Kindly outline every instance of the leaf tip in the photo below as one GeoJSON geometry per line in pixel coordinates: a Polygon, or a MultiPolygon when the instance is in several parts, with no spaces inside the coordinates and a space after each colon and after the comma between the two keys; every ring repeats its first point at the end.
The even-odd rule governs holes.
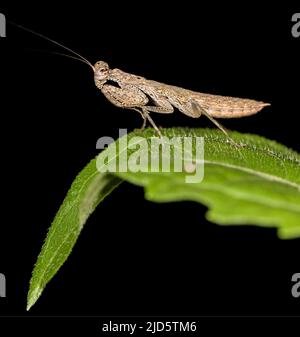
{"type": "Polygon", "coordinates": [[[39,286],[36,286],[35,288],[29,291],[28,297],[26,310],[29,311],[32,306],[36,303],[41,294],[43,290],[44,289],[39,286]]]}

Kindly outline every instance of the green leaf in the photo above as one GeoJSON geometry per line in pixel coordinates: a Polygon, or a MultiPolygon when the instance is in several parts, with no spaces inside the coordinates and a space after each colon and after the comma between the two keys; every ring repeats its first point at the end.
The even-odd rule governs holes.
{"type": "Polygon", "coordinates": [[[98,204],[121,182],[119,178],[112,175],[99,173],[96,168],[96,160],[92,160],[76,178],[71,187],[50,228],[34,269],[30,284],[27,303],[27,310],[29,310],[39,298],[46,285],[56,273],[69,256],[76,241],[88,217],[95,209],[98,204]]]}
{"type": "MultiPolygon", "coordinates": [[[[124,166],[124,153],[128,158],[125,164],[135,162],[138,158],[141,170],[150,171],[150,146],[157,137],[152,129],[133,132],[128,135],[128,144],[124,141],[126,136],[113,143],[99,155],[97,159],[90,162],[75,179],[51,226],[32,275],[28,297],[28,309],[36,302],[47,284],[56,273],[68,257],[88,217],[102,200],[123,180],[144,187],[146,199],[158,202],[168,202],[186,200],[200,202],[208,207],[207,217],[210,221],[223,225],[236,225],[249,224],[277,228],[279,237],[284,238],[300,237],[300,158],[299,154],[277,143],[258,136],[242,134],[235,132],[229,133],[235,142],[244,146],[238,147],[227,141],[226,137],[218,130],[174,128],[162,130],[162,134],[171,137],[191,137],[193,142],[198,137],[204,137],[204,180],[197,183],[186,183],[186,178],[194,173],[180,172],[126,172],[104,173],[103,168],[109,168],[115,172],[121,162],[124,166]]],[[[151,156],[157,160],[166,155],[167,151],[156,151],[152,149],[151,156]]],[[[189,160],[198,163],[199,159],[193,146],[189,155],[189,160]]],[[[170,153],[175,154],[177,144],[170,153]]]]}
{"type": "MultiPolygon", "coordinates": [[[[199,202],[207,206],[209,210],[206,215],[208,220],[221,225],[235,225],[250,224],[278,228],[278,236],[283,239],[300,237],[300,155],[282,145],[259,136],[233,132],[229,133],[236,143],[244,145],[241,147],[237,147],[228,142],[225,136],[217,130],[195,129],[186,129],[179,128],[164,130],[164,135],[171,137],[175,136],[184,137],[205,137],[205,153],[204,164],[205,170],[203,182],[187,184],[185,180],[186,173],[166,173],[160,172],[154,173],[140,172],[136,173],[128,172],[117,173],[120,178],[145,188],[145,197],[149,200],[157,202],[170,202],[188,200],[199,202]]],[[[151,131],[147,131],[149,142],[151,137],[151,131]]],[[[192,159],[196,160],[194,151],[192,159]]]]}

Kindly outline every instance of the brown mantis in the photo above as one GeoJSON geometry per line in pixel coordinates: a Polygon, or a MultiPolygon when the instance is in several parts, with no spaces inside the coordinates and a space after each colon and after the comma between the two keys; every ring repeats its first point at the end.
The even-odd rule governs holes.
{"type": "Polygon", "coordinates": [[[226,96],[212,95],[193,91],[147,79],[143,77],[124,72],[119,69],[110,69],[109,65],[103,61],[99,61],[92,65],[86,58],[69,48],[43,35],[22,26],[14,24],[19,27],[45,39],[65,49],[76,56],[64,55],[81,61],[89,65],[93,70],[95,84],[109,101],[113,104],[118,107],[139,111],[144,121],[141,129],[145,128],[147,119],[161,137],[161,132],[150,116],[151,112],[167,114],[174,113],[174,107],[189,117],[198,118],[203,114],[207,117],[230,139],[228,134],[225,129],[215,118],[234,118],[248,116],[256,113],[270,104],[250,99],[238,98],[226,96]]]}

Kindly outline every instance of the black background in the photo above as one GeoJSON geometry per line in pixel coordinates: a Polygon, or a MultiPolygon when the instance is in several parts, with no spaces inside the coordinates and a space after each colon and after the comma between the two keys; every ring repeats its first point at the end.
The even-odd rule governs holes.
{"type": "MultiPolygon", "coordinates": [[[[94,85],[92,71],[82,63],[48,53],[55,51],[64,52],[48,42],[8,24],[6,38],[0,40],[1,95],[2,205],[0,247],[0,271],[7,276],[7,299],[0,299],[0,315],[2,315],[269,315],[300,315],[300,300],[291,297],[291,276],[299,270],[299,240],[279,241],[274,230],[251,227],[220,227],[205,220],[205,207],[195,203],[155,204],[144,200],[142,189],[125,183],[104,201],[88,221],[69,259],[48,286],[41,298],[28,314],[25,311],[28,283],[33,266],[48,228],[74,177],[98,152],[95,147],[98,138],[105,135],[117,138],[119,127],[131,130],[141,125],[140,115],[132,111],[118,109],[109,103],[94,85]]],[[[291,36],[291,16],[298,9],[247,5],[227,6],[184,3],[179,5],[141,1],[138,5],[129,4],[85,2],[67,7],[46,5],[6,8],[0,10],[9,19],[54,39],[82,54],[92,62],[104,60],[114,67],[155,80],[202,92],[251,98],[272,103],[271,107],[252,117],[222,122],[227,128],[262,135],[300,151],[299,136],[299,72],[300,40],[291,36]]],[[[157,124],[163,126],[213,127],[206,119],[193,120],[177,112],[172,115],[154,115],[157,124]]]]}

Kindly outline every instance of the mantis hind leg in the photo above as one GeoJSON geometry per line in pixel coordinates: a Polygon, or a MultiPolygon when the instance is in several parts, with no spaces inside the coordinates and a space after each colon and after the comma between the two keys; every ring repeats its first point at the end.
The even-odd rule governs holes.
{"type": "Polygon", "coordinates": [[[197,111],[198,110],[202,114],[205,116],[221,130],[226,136],[231,143],[236,146],[238,147],[241,145],[239,145],[229,136],[228,132],[224,126],[215,119],[203,108],[197,103],[193,101],[192,102],[192,108],[197,111]]]}

